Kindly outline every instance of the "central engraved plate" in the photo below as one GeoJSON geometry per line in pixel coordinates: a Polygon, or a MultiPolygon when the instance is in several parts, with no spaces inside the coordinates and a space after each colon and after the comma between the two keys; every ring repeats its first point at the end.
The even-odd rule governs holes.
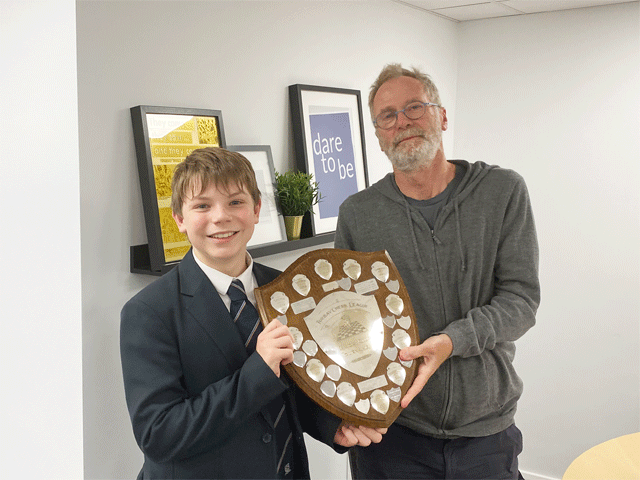
{"type": "Polygon", "coordinates": [[[334,249],[319,249],[303,255],[275,280],[255,290],[257,307],[264,326],[276,318],[288,327],[293,339],[294,354],[292,363],[284,366],[286,373],[316,403],[349,423],[374,427],[388,427],[401,412],[400,401],[415,378],[418,362],[402,362],[398,355],[402,348],[419,343],[417,325],[409,296],[396,267],[385,251],[368,253],[334,249]]]}
{"type": "Polygon", "coordinates": [[[360,376],[369,377],[374,371],[381,356],[384,339],[384,333],[381,315],[375,298],[365,296],[352,292],[342,292],[330,293],[320,301],[313,312],[304,319],[310,333],[324,353],[336,363],[347,370],[360,376]]]}

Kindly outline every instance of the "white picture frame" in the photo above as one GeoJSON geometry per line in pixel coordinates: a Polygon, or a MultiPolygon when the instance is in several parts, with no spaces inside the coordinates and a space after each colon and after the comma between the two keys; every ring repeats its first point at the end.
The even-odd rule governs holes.
{"type": "Polygon", "coordinates": [[[251,163],[255,173],[258,187],[261,193],[262,205],[258,224],[256,224],[253,235],[247,245],[248,249],[255,247],[279,243],[287,240],[283,218],[279,213],[275,197],[275,191],[274,187],[275,179],[274,167],[270,145],[253,145],[245,146],[235,145],[226,147],[227,149],[241,154],[251,163]]]}

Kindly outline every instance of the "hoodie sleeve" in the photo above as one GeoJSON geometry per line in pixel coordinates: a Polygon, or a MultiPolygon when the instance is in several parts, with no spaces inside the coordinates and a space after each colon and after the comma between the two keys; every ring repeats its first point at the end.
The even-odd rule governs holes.
{"type": "Polygon", "coordinates": [[[445,333],[453,340],[453,356],[468,357],[481,354],[485,350],[492,350],[497,343],[515,341],[535,324],[535,316],[540,300],[540,289],[538,277],[538,268],[539,256],[537,238],[530,200],[524,180],[518,175],[518,181],[514,182],[504,214],[494,269],[494,280],[493,297],[483,305],[469,309],[464,317],[451,323],[439,333],[445,333]]]}

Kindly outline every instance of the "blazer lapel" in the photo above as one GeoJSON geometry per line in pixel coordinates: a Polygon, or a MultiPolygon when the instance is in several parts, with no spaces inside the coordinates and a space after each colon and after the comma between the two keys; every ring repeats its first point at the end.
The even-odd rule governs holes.
{"type": "Polygon", "coordinates": [[[220,296],[202,270],[196,263],[190,250],[178,266],[181,285],[181,292],[187,310],[208,334],[219,349],[225,356],[231,371],[234,371],[241,367],[248,357],[238,329],[233,323],[229,313],[220,296]]]}
{"type": "Polygon", "coordinates": [[[258,286],[262,286],[276,279],[280,273],[279,271],[254,262],[253,267],[253,273],[255,277],[258,286]]]}
{"type": "MultiPolygon", "coordinates": [[[[192,250],[190,250],[178,266],[182,296],[187,310],[208,334],[225,357],[231,372],[241,368],[248,357],[244,343],[237,328],[234,324],[229,313],[220,296],[202,270],[194,260],[192,250]]],[[[254,263],[254,273],[258,285],[266,284],[276,278],[279,271],[254,263]]],[[[273,427],[273,420],[266,405],[261,410],[261,414],[267,422],[273,427]]],[[[282,379],[287,383],[283,375],[282,379]]]]}

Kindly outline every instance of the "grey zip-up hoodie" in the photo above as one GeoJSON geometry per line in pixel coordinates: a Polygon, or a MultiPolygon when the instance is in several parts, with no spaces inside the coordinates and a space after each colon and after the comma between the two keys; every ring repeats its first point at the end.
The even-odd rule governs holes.
{"type": "Polygon", "coordinates": [[[538,246],[530,201],[524,180],[513,171],[479,162],[472,164],[459,160],[450,162],[464,167],[466,172],[451,199],[440,211],[432,231],[417,209],[409,204],[396,185],[393,174],[389,174],[374,185],[347,198],[341,205],[335,239],[335,247],[360,251],[387,251],[398,269],[408,290],[417,319],[421,341],[437,333],[447,333],[453,342],[453,353],[432,376],[422,391],[400,415],[396,422],[420,433],[441,438],[486,436],[502,431],[512,424],[523,385],[512,364],[515,353],[514,342],[533,326],[540,297],[538,274],[538,246]]]}

